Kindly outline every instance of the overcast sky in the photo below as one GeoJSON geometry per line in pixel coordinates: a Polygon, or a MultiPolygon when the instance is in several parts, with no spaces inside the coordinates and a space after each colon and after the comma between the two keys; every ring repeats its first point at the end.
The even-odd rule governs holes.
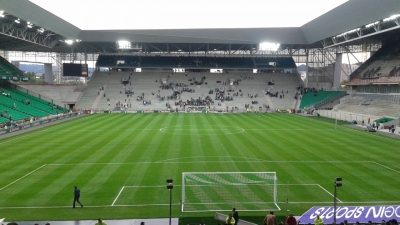
{"type": "Polygon", "coordinates": [[[245,28],[268,27],[299,27],[308,22],[342,4],[348,0],[115,0],[111,1],[89,0],[71,0],[67,1],[55,0],[29,0],[32,2],[49,11],[79,28],[85,30],[107,30],[130,29],[161,29],[216,28],[245,28]]]}

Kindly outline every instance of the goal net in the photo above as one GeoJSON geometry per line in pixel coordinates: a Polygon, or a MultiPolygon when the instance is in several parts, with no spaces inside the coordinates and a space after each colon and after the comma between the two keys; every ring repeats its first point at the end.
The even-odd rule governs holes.
{"type": "Polygon", "coordinates": [[[182,173],[182,199],[181,212],[188,212],[211,211],[231,211],[233,207],[241,211],[266,211],[281,210],[277,204],[277,180],[275,172],[198,172],[194,173],[182,173]]]}

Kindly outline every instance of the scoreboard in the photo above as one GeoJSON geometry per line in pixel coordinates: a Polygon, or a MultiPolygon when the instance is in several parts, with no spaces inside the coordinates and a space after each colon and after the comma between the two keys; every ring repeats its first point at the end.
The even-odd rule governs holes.
{"type": "Polygon", "coordinates": [[[63,76],[74,76],[83,77],[87,77],[89,73],[88,70],[88,64],[81,64],[67,63],[63,63],[63,76]]]}

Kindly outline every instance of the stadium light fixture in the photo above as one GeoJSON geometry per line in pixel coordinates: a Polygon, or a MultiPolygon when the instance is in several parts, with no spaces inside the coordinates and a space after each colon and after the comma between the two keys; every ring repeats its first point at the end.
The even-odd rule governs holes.
{"type": "Polygon", "coordinates": [[[117,41],[117,48],[120,49],[130,49],[131,47],[131,43],[129,41],[121,40],[119,41],[117,41]]]}
{"type": "Polygon", "coordinates": [[[2,9],[0,12],[0,17],[4,18],[5,17],[4,12],[2,9]]]}
{"type": "Polygon", "coordinates": [[[65,43],[69,45],[71,45],[75,42],[74,41],[70,39],[66,39],[68,40],[65,40],[65,43]]]}
{"type": "Polygon", "coordinates": [[[387,22],[393,20],[394,20],[400,17],[400,14],[397,14],[393,15],[387,18],[383,19],[383,22],[387,22]]]}
{"type": "Polygon", "coordinates": [[[29,28],[33,28],[33,24],[32,23],[28,21],[27,24],[28,29],[29,28]]]}
{"type": "Polygon", "coordinates": [[[336,213],[337,197],[337,188],[342,186],[342,180],[344,180],[340,177],[336,177],[338,178],[335,178],[334,185],[334,203],[333,201],[334,207],[334,222],[336,225],[336,213]]]}
{"type": "Polygon", "coordinates": [[[169,220],[169,225],[171,225],[172,211],[172,195],[173,183],[173,179],[167,179],[166,181],[168,185],[167,186],[168,191],[169,189],[170,195],[170,205],[169,220]]]}
{"type": "Polygon", "coordinates": [[[18,18],[14,20],[14,22],[20,24],[20,19],[18,18]]]}
{"type": "Polygon", "coordinates": [[[45,29],[43,28],[41,28],[36,30],[40,33],[44,33],[45,29]]]}
{"type": "Polygon", "coordinates": [[[346,32],[340,34],[335,37],[340,37],[353,33],[360,31],[360,28],[355,28],[357,29],[353,29],[346,32]]]}
{"type": "Polygon", "coordinates": [[[372,27],[378,24],[379,22],[380,21],[376,21],[376,22],[365,25],[367,26],[364,27],[368,28],[372,27]]]}
{"type": "Polygon", "coordinates": [[[266,42],[262,42],[264,43],[260,43],[259,46],[259,50],[266,50],[275,51],[279,49],[280,45],[279,43],[274,43],[266,42]]]}

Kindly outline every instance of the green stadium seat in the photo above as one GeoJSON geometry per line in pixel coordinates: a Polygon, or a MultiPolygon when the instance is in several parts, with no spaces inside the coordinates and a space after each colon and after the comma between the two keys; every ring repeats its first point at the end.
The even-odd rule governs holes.
{"type": "Polygon", "coordinates": [[[327,102],[331,100],[346,94],[346,92],[344,91],[328,91],[320,90],[319,92],[318,90],[315,96],[313,91],[308,91],[307,93],[303,93],[303,94],[300,106],[301,109],[307,108],[323,101],[325,101],[327,102]]]}

